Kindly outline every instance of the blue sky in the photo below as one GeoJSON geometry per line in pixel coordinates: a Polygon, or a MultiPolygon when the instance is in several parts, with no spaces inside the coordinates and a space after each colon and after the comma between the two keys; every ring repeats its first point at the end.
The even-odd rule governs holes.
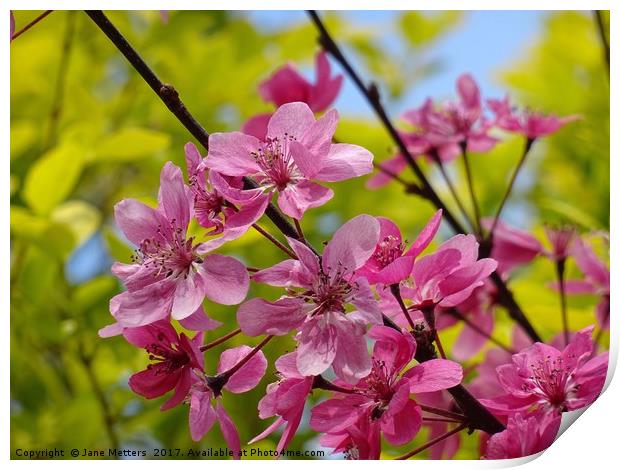
{"type": "MultiPolygon", "coordinates": [[[[497,72],[512,59],[525,53],[529,45],[535,42],[543,26],[545,11],[474,11],[466,13],[461,24],[432,46],[430,53],[432,57],[441,60],[443,68],[441,72],[417,83],[415,88],[402,100],[409,107],[418,106],[427,96],[448,97],[453,96],[455,79],[463,72],[471,72],[478,81],[484,94],[488,96],[501,96],[506,92],[497,79],[497,72]]],[[[350,11],[339,13],[357,25],[376,29],[380,34],[380,40],[388,47],[402,49],[403,42],[394,27],[396,17],[401,12],[389,11],[350,11]]],[[[251,17],[258,25],[268,29],[277,29],[293,23],[308,21],[306,13],[302,11],[256,11],[250,13],[251,17]]],[[[346,113],[370,115],[365,104],[351,83],[345,80],[345,85],[335,107],[346,113]]],[[[394,111],[402,111],[399,106],[394,111]]]]}

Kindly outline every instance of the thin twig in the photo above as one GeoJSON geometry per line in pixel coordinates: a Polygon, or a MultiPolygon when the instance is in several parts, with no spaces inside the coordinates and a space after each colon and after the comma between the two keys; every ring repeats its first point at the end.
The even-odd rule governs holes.
{"type": "Polygon", "coordinates": [[[298,234],[298,239],[303,243],[307,245],[307,243],[308,243],[306,239],[299,220],[294,218],[293,217],[294,224],[298,234]]]}
{"type": "Polygon", "coordinates": [[[253,228],[267,239],[273,244],[285,253],[290,257],[294,259],[298,259],[294,252],[272,236],[272,235],[265,230],[256,223],[252,225],[253,228]]]}
{"type": "Polygon", "coordinates": [[[460,423],[463,421],[452,420],[454,419],[445,418],[429,417],[423,416],[422,419],[426,422],[434,422],[453,423],[460,423]]]}
{"type": "Polygon", "coordinates": [[[410,326],[412,330],[415,329],[415,325],[401,296],[399,284],[391,284],[390,289],[392,294],[397,301],[410,326]]]}
{"type": "Polygon", "coordinates": [[[498,208],[488,235],[488,240],[490,240],[490,244],[492,244],[493,235],[500,218],[503,209],[514,187],[515,182],[522,168],[527,156],[529,153],[535,140],[531,138],[527,138],[526,141],[525,146],[518,163],[513,172],[506,191],[503,196],[498,208]]]}
{"type": "Polygon", "coordinates": [[[475,230],[475,227],[457,192],[447,172],[443,163],[437,155],[437,158],[433,157],[448,188],[451,194],[463,216],[468,224],[472,230],[475,230]]]}
{"type": "Polygon", "coordinates": [[[569,345],[570,337],[567,312],[567,302],[565,288],[565,267],[566,259],[560,259],[556,261],[556,273],[558,281],[559,287],[559,291],[562,323],[565,345],[569,345]]]}
{"type": "Polygon", "coordinates": [[[48,10],[38,16],[19,31],[13,34],[11,41],[14,40],[34,26],[54,11],[52,10],[48,10]]]}
{"type": "MultiPolygon", "coordinates": [[[[189,111],[172,85],[163,83],[126,39],[110,21],[102,11],[86,11],[86,13],[125,57],[132,66],[142,77],[167,107],[177,118],[180,122],[204,148],[208,150],[209,140],[209,134],[189,111]]],[[[292,225],[271,202],[265,212],[282,233],[290,237],[297,238],[297,232],[292,225]]],[[[243,182],[246,189],[256,188],[257,184],[252,179],[245,177],[243,182]]]]}
{"type": "Polygon", "coordinates": [[[474,211],[474,215],[475,229],[480,237],[482,236],[481,218],[479,206],[477,198],[475,193],[474,186],[467,148],[467,143],[463,142],[461,145],[462,155],[470,197],[474,211]]]}
{"type": "Polygon", "coordinates": [[[463,423],[458,426],[452,430],[434,439],[429,441],[423,445],[407,453],[395,458],[395,460],[405,460],[421,452],[438,443],[459,432],[468,427],[468,423],[463,423]]]}
{"type": "Polygon", "coordinates": [[[517,352],[490,334],[485,331],[460,312],[457,308],[451,308],[446,312],[454,316],[464,322],[467,326],[471,328],[479,334],[483,336],[496,345],[505,351],[512,355],[516,354],[517,352]]]}
{"type": "Polygon", "coordinates": [[[237,335],[241,333],[241,329],[237,328],[229,333],[215,340],[200,347],[200,351],[204,352],[217,346],[227,341],[237,335]]]}
{"type": "Polygon", "coordinates": [[[219,374],[218,376],[228,379],[242,367],[255,355],[275,336],[272,335],[267,336],[256,346],[244,357],[236,364],[230,369],[219,374]]]}
{"type": "Polygon", "coordinates": [[[462,422],[466,420],[466,416],[446,410],[426,405],[420,404],[421,409],[426,412],[452,419],[462,422]]]}

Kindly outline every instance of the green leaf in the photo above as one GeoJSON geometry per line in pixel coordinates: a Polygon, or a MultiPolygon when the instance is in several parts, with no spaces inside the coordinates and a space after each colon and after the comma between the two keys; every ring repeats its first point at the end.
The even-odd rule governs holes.
{"type": "Polygon", "coordinates": [[[98,228],[101,222],[101,215],[97,208],[83,201],[74,200],[65,202],[56,208],[51,215],[52,220],[66,225],[73,233],[78,245],[90,237],[98,228]]]}
{"type": "Polygon", "coordinates": [[[63,260],[71,251],[75,245],[74,235],[67,226],[40,216],[34,215],[24,208],[11,206],[10,223],[11,233],[19,238],[26,240],[40,247],[45,251],[58,257],[63,260]]]}
{"type": "Polygon", "coordinates": [[[462,18],[462,12],[456,11],[445,11],[432,13],[432,14],[415,11],[410,11],[403,14],[400,19],[400,28],[403,35],[409,42],[413,46],[418,47],[430,44],[458,24],[462,18]]]}
{"type": "Polygon", "coordinates": [[[47,215],[70,194],[78,180],[84,164],[84,150],[76,144],[71,142],[65,142],[42,156],[32,167],[26,177],[22,195],[25,200],[35,213],[42,215],[47,215]]]}
{"type": "Polygon", "coordinates": [[[103,229],[104,238],[110,254],[113,258],[117,260],[125,263],[130,261],[133,254],[132,250],[126,243],[119,239],[119,238],[111,228],[107,227],[103,229]]]}
{"type": "Polygon", "coordinates": [[[112,161],[129,161],[146,157],[151,156],[156,153],[168,149],[171,140],[170,136],[165,133],[143,128],[124,128],[104,138],[96,150],[96,159],[112,161]]]}

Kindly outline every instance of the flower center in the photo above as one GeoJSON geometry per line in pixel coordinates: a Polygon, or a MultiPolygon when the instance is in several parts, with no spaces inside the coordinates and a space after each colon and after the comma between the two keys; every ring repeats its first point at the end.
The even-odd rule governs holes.
{"type": "Polygon", "coordinates": [[[214,222],[216,226],[222,225],[219,217],[222,212],[225,202],[222,196],[218,194],[215,190],[208,191],[197,182],[198,175],[192,175],[189,180],[191,188],[194,194],[194,211],[198,220],[208,219],[214,222]]]}
{"type": "Polygon", "coordinates": [[[565,366],[562,356],[552,360],[548,355],[544,360],[540,360],[536,363],[529,366],[532,373],[528,380],[523,386],[523,391],[534,393],[545,398],[549,402],[552,407],[562,410],[565,408],[565,403],[568,396],[579,387],[573,383],[573,374],[569,368],[565,366]]]}
{"type": "Polygon", "coordinates": [[[399,242],[397,238],[391,235],[388,235],[379,243],[373,255],[374,260],[382,267],[385,267],[402,255],[405,248],[405,243],[399,242]]]}
{"type": "Polygon", "coordinates": [[[366,389],[361,392],[374,401],[374,405],[371,411],[371,419],[378,420],[386,410],[395,392],[393,386],[396,377],[393,370],[389,370],[384,361],[373,359],[373,366],[370,374],[365,380],[366,389]]]}
{"type": "Polygon", "coordinates": [[[301,294],[301,297],[308,302],[315,303],[315,308],[308,314],[311,316],[332,312],[338,312],[345,313],[345,306],[352,298],[354,291],[354,286],[344,276],[345,270],[340,268],[334,273],[326,273],[321,269],[318,276],[318,279],[312,290],[301,294]]]}
{"type": "Polygon", "coordinates": [[[283,138],[267,138],[257,152],[252,152],[251,155],[260,167],[262,172],[257,178],[261,184],[273,187],[280,191],[286,188],[289,183],[294,182],[301,178],[301,174],[292,157],[289,148],[289,142],[296,140],[294,136],[289,135],[285,133],[283,138]]]}
{"type": "Polygon", "coordinates": [[[153,268],[155,276],[165,275],[165,277],[177,278],[182,277],[186,278],[193,263],[200,263],[203,261],[194,253],[193,238],[185,239],[185,234],[182,228],[176,226],[176,219],[170,220],[170,229],[171,237],[165,237],[160,225],[157,231],[158,237],[143,240],[138,249],[133,261],[143,265],[148,268],[153,268]]]}
{"type": "Polygon", "coordinates": [[[176,345],[163,343],[164,339],[164,335],[160,333],[157,337],[159,343],[154,343],[147,345],[145,349],[149,355],[149,359],[154,362],[146,367],[150,369],[156,366],[160,366],[155,370],[155,374],[169,374],[189,363],[190,359],[186,352],[176,349],[176,345]]]}

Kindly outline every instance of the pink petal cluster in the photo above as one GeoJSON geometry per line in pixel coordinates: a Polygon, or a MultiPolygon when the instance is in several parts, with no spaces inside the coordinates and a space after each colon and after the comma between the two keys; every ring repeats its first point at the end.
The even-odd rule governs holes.
{"type": "Polygon", "coordinates": [[[379,239],[380,225],[376,218],[366,215],[361,215],[347,222],[336,232],[320,257],[303,244],[293,239],[287,239],[298,260],[287,260],[253,275],[253,280],[270,285],[287,288],[287,294],[273,303],[260,298],[251,299],[240,306],[237,313],[237,320],[242,331],[251,336],[264,334],[283,335],[297,329],[297,366],[300,373],[305,376],[320,374],[332,366],[336,374],[345,381],[353,383],[370,372],[371,362],[367,350],[365,336],[367,324],[381,324],[381,313],[367,280],[363,278],[354,278],[355,271],[366,263],[374,251],[379,239]],[[350,304],[357,308],[355,312],[347,313],[346,307],[350,304]]]}
{"type": "Polygon", "coordinates": [[[221,175],[213,171],[207,172],[201,164],[203,160],[196,146],[192,142],[185,144],[185,151],[189,183],[193,196],[193,213],[198,223],[204,228],[211,229],[206,235],[221,235],[220,237],[207,241],[200,246],[199,251],[205,253],[213,250],[227,242],[240,237],[262,216],[269,201],[262,196],[261,190],[249,191],[243,191],[243,183],[240,177],[232,178],[221,175]],[[216,188],[227,188],[229,193],[236,189],[235,205],[225,199],[223,194],[216,188]]]}
{"type": "Polygon", "coordinates": [[[442,211],[438,210],[427,224],[407,251],[399,228],[393,221],[383,217],[376,217],[380,224],[379,241],[372,255],[361,268],[357,270],[356,274],[367,279],[370,284],[382,284],[386,285],[397,284],[404,280],[410,275],[416,257],[421,254],[433,239],[441,223],[442,211]]]}
{"type": "MultiPolygon", "coordinates": [[[[580,118],[575,115],[560,118],[554,115],[546,115],[528,110],[519,113],[509,102],[509,98],[499,99],[486,99],[486,107],[493,113],[494,118],[486,117],[479,87],[471,75],[463,74],[457,78],[456,85],[458,101],[442,103],[438,105],[428,98],[421,107],[404,112],[403,120],[414,129],[400,132],[401,138],[414,158],[425,156],[433,163],[446,163],[461,155],[464,147],[467,151],[483,153],[490,151],[500,139],[492,135],[494,128],[519,133],[531,141],[554,133],[570,122],[580,118]]],[[[407,162],[401,153],[381,163],[382,167],[394,174],[400,174],[407,166],[407,162]]],[[[390,182],[393,177],[383,172],[378,172],[367,181],[367,188],[376,189],[390,182]]]]}
{"type": "Polygon", "coordinates": [[[413,308],[422,309],[436,306],[449,307],[455,306],[468,299],[476,288],[483,285],[485,279],[497,268],[497,262],[490,258],[478,259],[479,244],[473,235],[457,235],[440,245],[436,251],[417,260],[413,267],[411,275],[412,288],[407,291],[407,298],[413,301],[413,308]]]}
{"type": "Polygon", "coordinates": [[[597,257],[589,246],[581,239],[577,239],[574,243],[571,252],[576,263],[584,276],[584,280],[567,280],[565,283],[566,292],[572,294],[593,294],[599,296],[600,300],[596,307],[596,313],[598,324],[601,329],[609,329],[610,309],[610,275],[609,268],[597,257]]]}
{"type": "MultiPolygon", "coordinates": [[[[498,262],[497,271],[501,273],[507,273],[519,266],[529,263],[541,254],[546,252],[538,239],[526,231],[511,226],[500,220],[499,219],[493,231],[493,244],[491,253],[491,257],[498,262]]],[[[483,227],[489,230],[493,227],[493,219],[486,218],[482,220],[483,227]]]]}
{"type": "MultiPolygon", "coordinates": [[[[211,134],[209,138],[209,154],[201,166],[231,177],[250,176],[257,182],[268,199],[273,192],[278,194],[278,205],[285,214],[299,220],[308,209],[321,206],[333,197],[333,191],[315,182],[336,182],[371,173],[373,155],[363,148],[352,144],[333,144],[332,139],[338,120],[338,113],[333,109],[317,121],[312,111],[305,103],[295,102],[281,105],[269,120],[266,136],[262,139],[239,132],[211,134]]],[[[227,200],[235,202],[240,197],[245,197],[245,191],[223,185],[219,189],[227,200]]]]}
{"type": "Polygon", "coordinates": [[[381,433],[391,445],[402,445],[411,441],[419,431],[422,424],[421,409],[415,400],[409,396],[414,393],[427,393],[445,389],[458,385],[464,374],[460,365],[451,361],[440,359],[431,360],[405,370],[415,355],[416,343],[412,336],[384,326],[374,326],[369,333],[369,337],[375,340],[370,373],[345,392],[337,392],[334,397],[319,404],[312,409],[310,424],[313,429],[328,434],[321,442],[337,449],[345,448],[349,453],[353,447],[367,450],[363,458],[378,459],[381,447],[380,440],[381,433]]]}
{"type": "Polygon", "coordinates": [[[559,430],[561,420],[559,416],[547,416],[541,419],[534,417],[526,417],[520,414],[518,414],[508,420],[507,429],[490,437],[487,443],[484,458],[489,459],[509,459],[523,457],[538,453],[548,448],[553,442],[559,430]]]}
{"type": "Polygon", "coordinates": [[[240,303],[246,296],[249,286],[249,277],[243,264],[231,257],[215,254],[200,257],[200,245],[186,235],[195,200],[190,189],[184,184],[181,170],[169,162],[162,168],[158,205],[155,209],[133,199],[123,200],[115,206],[115,220],[125,235],[137,248],[133,264],[114,263],[112,271],[128,289],[110,300],[110,310],[117,323],[101,330],[102,337],[122,333],[122,328],[143,326],[170,317],[187,321],[190,328],[194,325],[202,325],[201,329],[213,328],[217,323],[205,319],[202,303],[205,297],[220,304],[229,305],[240,303]]]}
{"type": "MultiPolygon", "coordinates": [[[[190,433],[193,440],[198,441],[212,428],[213,424],[217,421],[229,449],[233,451],[233,458],[239,459],[241,446],[239,434],[235,425],[224,408],[220,390],[214,392],[207,381],[196,377],[189,394],[189,403],[190,407],[189,416],[190,433]]],[[[267,361],[262,351],[258,351],[230,377],[222,389],[233,394],[240,394],[251,390],[260,382],[267,368],[267,361]]],[[[217,369],[219,374],[232,369],[253,350],[247,346],[240,346],[225,351],[221,354],[217,369]]]]}
{"type": "Polygon", "coordinates": [[[270,102],[279,107],[284,104],[294,102],[305,102],[315,114],[324,111],[333,104],[341,88],[343,79],[342,75],[331,76],[331,67],[326,52],[322,51],[315,56],[316,79],[314,84],[305,79],[297,70],[294,65],[289,63],[274,72],[270,78],[262,82],[259,86],[260,95],[266,102],[270,102]]]}
{"type": "Polygon", "coordinates": [[[203,353],[199,350],[203,340],[203,332],[198,333],[190,340],[184,333],[178,334],[169,322],[164,320],[160,320],[149,325],[133,328],[127,328],[123,330],[123,335],[128,342],[137,347],[146,350],[152,363],[148,365],[146,369],[131,376],[129,380],[129,385],[134,392],[148,399],[159,397],[174,389],[175,391],[171,398],[162,405],[162,411],[178,405],[185,399],[189,392],[194,378],[194,370],[203,372],[204,366],[203,353]]]}
{"type": "Polygon", "coordinates": [[[446,102],[437,108],[431,99],[427,99],[422,107],[406,112],[403,117],[407,122],[416,128],[414,136],[426,143],[429,151],[437,151],[444,161],[460,154],[460,145],[467,145],[467,150],[475,152],[485,152],[493,148],[497,140],[488,134],[492,123],[484,118],[479,87],[471,75],[465,74],[457,78],[456,87],[459,98],[458,102],[446,102]]]}
{"type": "Polygon", "coordinates": [[[495,115],[495,125],[500,128],[512,132],[519,133],[532,140],[555,133],[565,125],[580,118],[579,116],[573,115],[560,118],[552,114],[547,115],[527,109],[520,113],[510,104],[508,95],[503,100],[491,99],[487,100],[487,105],[495,115]]]}
{"type": "Polygon", "coordinates": [[[591,404],[599,395],[604,385],[608,362],[608,352],[594,356],[594,346],[591,336],[592,326],[576,333],[566,347],[561,351],[552,346],[542,343],[537,343],[519,353],[512,356],[512,363],[503,365],[497,368],[497,377],[503,389],[503,394],[481,401],[490,409],[497,414],[509,416],[525,412],[538,415],[549,414],[559,415],[563,412],[575,410],[591,404]]]}
{"type": "Polygon", "coordinates": [[[295,434],[300,424],[306,401],[313,388],[314,376],[303,376],[297,368],[297,351],[282,356],[275,361],[276,369],[280,377],[279,381],[268,385],[266,394],[259,403],[258,407],[260,419],[266,419],[277,415],[277,418],[268,428],[249,442],[250,445],[265,438],[285,424],[285,428],[276,449],[279,453],[286,448],[295,434]]]}

